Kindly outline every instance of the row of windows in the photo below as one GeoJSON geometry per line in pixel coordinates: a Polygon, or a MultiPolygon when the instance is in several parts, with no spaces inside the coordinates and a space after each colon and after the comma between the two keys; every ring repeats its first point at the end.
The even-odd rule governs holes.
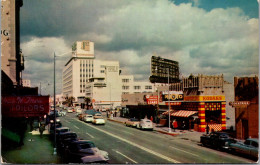
{"type": "Polygon", "coordinates": [[[83,69],[80,69],[80,72],[83,72],[81,71],[86,72],[91,72],[92,71],[93,73],[93,69],[85,69],[87,70],[83,69]]]}
{"type": "MultiPolygon", "coordinates": [[[[129,88],[129,86],[122,86],[123,91],[124,90],[128,90],[129,88]]],[[[135,91],[136,90],[140,90],[141,88],[141,86],[134,86],[135,91]]],[[[145,89],[152,89],[152,86],[145,86],[145,89]]]]}
{"type": "Polygon", "coordinates": [[[122,79],[122,82],[129,82],[129,79],[122,79]]]}
{"type": "MultiPolygon", "coordinates": [[[[83,74],[80,74],[80,77],[88,77],[88,76],[88,74],[84,75],[86,74],[81,75],[83,74]]],[[[89,76],[92,77],[93,77],[93,74],[90,74],[89,76]]]]}

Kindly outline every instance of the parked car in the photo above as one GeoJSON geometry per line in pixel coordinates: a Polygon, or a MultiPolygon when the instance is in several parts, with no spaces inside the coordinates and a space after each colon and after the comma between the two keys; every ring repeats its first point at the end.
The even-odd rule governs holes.
{"type": "Polygon", "coordinates": [[[129,118],[131,119],[128,119],[125,123],[126,126],[130,126],[134,127],[138,126],[136,125],[139,124],[140,121],[138,119],[134,118],[129,118]]]}
{"type": "Polygon", "coordinates": [[[99,124],[104,125],[105,123],[105,121],[103,117],[101,116],[94,116],[92,122],[92,124],[99,124]]]}
{"type": "Polygon", "coordinates": [[[93,120],[93,115],[88,115],[84,116],[84,119],[82,119],[86,122],[92,122],[93,120]]]}
{"type": "Polygon", "coordinates": [[[244,143],[242,142],[231,143],[230,146],[229,150],[232,152],[234,152],[246,155],[254,158],[258,158],[258,150],[259,144],[258,146],[259,142],[258,139],[254,138],[250,138],[246,139],[244,143]]]}
{"type": "Polygon", "coordinates": [[[147,119],[141,119],[141,121],[137,124],[137,128],[144,129],[154,130],[153,129],[153,124],[151,120],[147,119]]]}
{"type": "Polygon", "coordinates": [[[59,127],[61,128],[56,128],[56,133],[57,135],[65,132],[69,132],[70,131],[69,127],[59,127]]]}
{"type": "Polygon", "coordinates": [[[237,142],[226,133],[224,132],[213,132],[208,135],[202,135],[200,138],[200,143],[201,141],[202,145],[212,147],[218,149],[228,149],[231,143],[233,143],[237,142]]]}
{"type": "Polygon", "coordinates": [[[94,161],[98,161],[98,160],[94,160],[94,157],[97,156],[102,157],[102,159],[99,160],[102,161],[104,160],[107,161],[109,160],[108,153],[105,151],[99,150],[92,141],[84,140],[79,140],[70,143],[69,146],[66,147],[65,152],[65,157],[67,158],[67,162],[70,163],[82,163],[90,161],[90,163],[92,158],[94,161]]]}
{"type": "Polygon", "coordinates": [[[76,111],[77,114],[79,114],[83,111],[82,110],[81,108],[77,108],[76,111]]]}
{"type": "Polygon", "coordinates": [[[60,136],[57,136],[57,146],[60,152],[64,152],[65,151],[65,147],[69,145],[71,142],[79,140],[76,133],[74,132],[64,132],[58,135],[60,136]]]}

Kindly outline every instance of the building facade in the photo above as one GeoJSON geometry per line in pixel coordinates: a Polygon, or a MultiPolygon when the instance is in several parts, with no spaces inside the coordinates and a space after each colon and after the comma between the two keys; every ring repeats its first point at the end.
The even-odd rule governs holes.
{"type": "Polygon", "coordinates": [[[78,97],[85,97],[85,95],[86,81],[87,83],[91,77],[92,79],[94,72],[94,43],[89,41],[78,41],[74,43],[72,47],[72,52],[73,50],[72,56],[66,64],[63,70],[62,91],[64,98],[69,97],[74,97],[76,102],[77,101],[78,97]]]}
{"type": "Polygon", "coordinates": [[[21,73],[23,69],[24,71],[24,60],[21,49],[20,48],[20,8],[23,4],[23,0],[10,0],[6,1],[2,1],[1,4],[2,8],[1,13],[1,69],[12,80],[14,86],[21,86],[22,82],[21,81],[21,73]]]}
{"type": "Polygon", "coordinates": [[[29,80],[23,79],[22,81],[22,85],[25,87],[31,87],[31,80],[29,80]]]}
{"type": "Polygon", "coordinates": [[[249,102],[249,105],[241,106],[235,108],[236,130],[236,137],[239,139],[245,139],[250,137],[253,138],[258,138],[259,136],[259,95],[258,93],[259,89],[258,87],[259,81],[258,77],[236,77],[234,78],[235,98],[235,102],[239,103],[244,102],[249,102]]]}

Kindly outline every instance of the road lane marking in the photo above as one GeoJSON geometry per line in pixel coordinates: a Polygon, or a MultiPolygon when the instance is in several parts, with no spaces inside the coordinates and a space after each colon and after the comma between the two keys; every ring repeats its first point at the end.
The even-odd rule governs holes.
{"type": "Polygon", "coordinates": [[[79,129],[80,128],[74,125],[75,128],[79,129]]]}
{"type": "Polygon", "coordinates": [[[139,163],[137,162],[136,161],[132,159],[120,152],[116,150],[112,149],[112,150],[126,158],[131,161],[137,164],[139,163]]]}
{"type": "MultiPolygon", "coordinates": [[[[135,135],[135,134],[130,132],[122,131],[123,132],[128,134],[135,135]]],[[[115,130],[119,130],[117,129],[116,129],[113,127],[107,125],[106,127],[109,127],[115,130]]]]}
{"type": "Polygon", "coordinates": [[[92,138],[93,138],[95,137],[90,134],[86,132],[87,136],[88,135],[92,138]]]}
{"type": "Polygon", "coordinates": [[[198,155],[188,152],[184,150],[180,149],[170,146],[172,148],[186,153],[193,155],[197,157],[200,157],[198,155]]]}
{"type": "Polygon", "coordinates": [[[151,150],[145,147],[139,145],[133,142],[127,140],[118,136],[103,130],[94,126],[86,124],[87,123],[83,123],[76,119],[73,119],[76,121],[86,125],[102,132],[106,134],[116,138],[125,142],[136,147],[152,154],[166,160],[170,162],[177,163],[182,163],[176,160],[161,154],[157,152],[151,150]]]}

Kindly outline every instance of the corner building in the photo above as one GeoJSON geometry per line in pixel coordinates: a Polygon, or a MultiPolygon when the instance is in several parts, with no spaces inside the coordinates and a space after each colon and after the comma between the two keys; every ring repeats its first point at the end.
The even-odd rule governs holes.
{"type": "Polygon", "coordinates": [[[94,67],[94,43],[89,41],[78,41],[74,43],[72,47],[72,52],[73,50],[72,56],[69,60],[65,65],[65,67],[63,70],[63,85],[62,90],[64,98],[65,97],[74,97],[76,102],[78,99],[78,97],[85,97],[85,85],[88,80],[93,77],[94,67]]]}

